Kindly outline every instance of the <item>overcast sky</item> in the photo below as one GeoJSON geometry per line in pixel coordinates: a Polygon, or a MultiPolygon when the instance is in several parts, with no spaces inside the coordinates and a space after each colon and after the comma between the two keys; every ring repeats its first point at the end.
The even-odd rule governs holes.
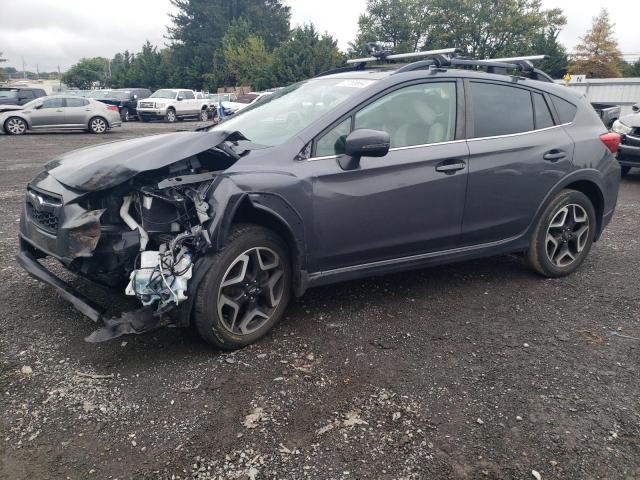
{"type": "MultiPolygon", "coordinates": [[[[157,45],[165,45],[164,36],[172,7],[169,0],[111,0],[105,3],[85,0],[0,0],[0,48],[8,62],[3,66],[13,66],[20,70],[23,57],[28,70],[53,71],[59,64],[62,71],[84,56],[101,56],[110,57],[122,50],[138,51],[147,39],[157,45]]],[[[542,0],[545,7],[562,7],[569,22],[559,38],[570,50],[590,26],[592,17],[598,14],[603,5],[607,7],[616,26],[616,35],[623,53],[638,56],[640,52],[640,37],[638,33],[640,17],[640,1],[628,0],[613,2],[606,0],[542,0]]],[[[292,25],[312,22],[322,31],[326,31],[338,39],[340,48],[345,49],[356,33],[358,15],[364,11],[366,0],[285,0],[292,8],[292,25]]]]}

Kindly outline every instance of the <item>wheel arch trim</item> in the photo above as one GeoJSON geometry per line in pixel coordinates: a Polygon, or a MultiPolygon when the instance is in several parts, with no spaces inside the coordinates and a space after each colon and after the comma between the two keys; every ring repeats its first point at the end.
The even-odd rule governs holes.
{"type": "Polygon", "coordinates": [[[595,241],[599,238],[603,230],[603,220],[604,216],[607,212],[604,211],[606,200],[604,194],[605,189],[598,170],[592,169],[582,169],[573,172],[563,178],[558,182],[549,191],[539,206],[531,223],[527,229],[527,237],[531,234],[538,223],[544,211],[558,193],[564,189],[569,188],[582,192],[589,197],[596,211],[597,224],[595,241]],[[598,200],[597,204],[592,201],[595,194],[598,200]]]}

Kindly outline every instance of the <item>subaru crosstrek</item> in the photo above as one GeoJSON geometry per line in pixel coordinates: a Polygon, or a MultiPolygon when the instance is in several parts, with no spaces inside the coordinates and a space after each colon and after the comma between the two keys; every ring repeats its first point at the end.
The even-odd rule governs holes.
{"type": "Polygon", "coordinates": [[[211,128],[118,141],[71,152],[53,160],[28,184],[21,221],[19,261],[29,273],[52,286],[86,315],[102,324],[87,340],[101,341],[127,333],[140,333],[165,324],[194,325],[205,340],[225,350],[243,347],[263,336],[281,318],[292,295],[301,296],[309,287],[439,264],[520,251],[536,272],[547,277],[561,277],[577,269],[612,218],[617,199],[621,170],[614,157],[621,136],[608,132],[590,105],[571,90],[520,71],[510,75],[468,69],[455,68],[455,64],[420,62],[403,68],[355,68],[310,79],[285,88],[211,128]],[[139,298],[141,309],[108,319],[100,307],[55,276],[37,260],[53,256],[72,272],[139,298]]]}

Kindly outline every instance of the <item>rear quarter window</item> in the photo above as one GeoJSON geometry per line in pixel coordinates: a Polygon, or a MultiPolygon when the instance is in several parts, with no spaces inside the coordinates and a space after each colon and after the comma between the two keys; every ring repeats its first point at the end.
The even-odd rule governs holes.
{"type": "Polygon", "coordinates": [[[504,85],[476,82],[470,82],[473,111],[474,138],[489,137],[520,133],[534,130],[534,116],[531,95],[528,90],[504,85]]]}
{"type": "Polygon", "coordinates": [[[552,103],[553,103],[559,118],[561,124],[570,123],[574,120],[577,111],[577,107],[571,103],[565,100],[555,96],[551,94],[552,103]]]}

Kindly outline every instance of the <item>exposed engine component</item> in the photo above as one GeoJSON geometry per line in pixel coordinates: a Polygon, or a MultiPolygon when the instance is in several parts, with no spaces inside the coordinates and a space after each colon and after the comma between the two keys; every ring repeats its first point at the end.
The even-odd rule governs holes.
{"type": "Polygon", "coordinates": [[[160,251],[145,251],[140,254],[140,267],[131,273],[130,281],[124,293],[137,296],[145,307],[157,303],[157,311],[163,310],[172,303],[178,304],[186,299],[187,282],[191,278],[193,267],[192,254],[183,246],[175,256],[170,250],[160,251]]]}

